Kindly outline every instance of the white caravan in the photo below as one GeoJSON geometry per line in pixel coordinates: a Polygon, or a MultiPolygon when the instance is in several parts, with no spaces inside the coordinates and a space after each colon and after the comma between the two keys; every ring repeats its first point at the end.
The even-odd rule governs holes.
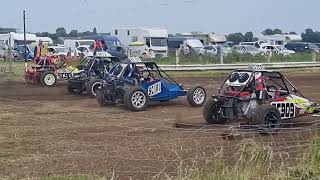
{"type": "Polygon", "coordinates": [[[112,35],[117,37],[121,42],[124,46],[129,47],[129,45],[133,42],[141,42],[148,46],[149,51],[152,51],[155,55],[155,57],[166,57],[168,56],[168,50],[167,41],[168,33],[166,29],[150,28],[115,28],[111,34],[112,35]]]}
{"type": "MultiPolygon", "coordinates": [[[[24,34],[22,33],[9,32],[11,33],[4,34],[0,34],[0,42],[4,43],[10,46],[12,47],[10,48],[16,49],[19,45],[23,45],[24,43],[24,34]]],[[[36,42],[37,40],[37,38],[35,34],[26,33],[26,44],[31,44],[36,42]]]]}

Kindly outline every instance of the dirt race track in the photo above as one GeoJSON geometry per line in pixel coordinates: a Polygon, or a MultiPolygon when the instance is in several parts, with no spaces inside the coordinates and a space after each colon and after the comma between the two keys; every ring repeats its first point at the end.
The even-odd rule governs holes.
{"type": "MultiPolygon", "coordinates": [[[[320,122],[319,117],[307,117],[294,120],[294,125],[282,130],[278,134],[263,136],[256,133],[242,133],[233,140],[228,140],[222,137],[228,126],[207,126],[202,119],[202,108],[193,108],[188,105],[186,98],[164,103],[154,104],[144,112],[132,113],[120,106],[114,107],[99,107],[95,100],[84,96],[72,96],[67,93],[66,84],[60,83],[54,88],[46,88],[29,85],[22,82],[1,82],[0,87],[0,178],[16,179],[60,175],[90,174],[109,177],[113,174],[118,179],[163,179],[169,176],[174,176],[182,165],[214,160],[217,153],[223,149],[224,156],[228,162],[233,162],[237,155],[236,153],[243,139],[251,137],[258,143],[271,145],[277,153],[287,152],[295,154],[295,146],[302,147],[310,139],[312,128],[320,122]],[[191,124],[179,128],[175,127],[175,123],[191,124]]],[[[320,73],[306,76],[289,76],[290,80],[310,99],[320,102],[320,73]]],[[[198,84],[206,85],[208,95],[212,95],[221,83],[222,78],[178,78],[177,80],[187,86],[198,84]]],[[[284,161],[294,160],[294,156],[288,156],[284,161]]]]}

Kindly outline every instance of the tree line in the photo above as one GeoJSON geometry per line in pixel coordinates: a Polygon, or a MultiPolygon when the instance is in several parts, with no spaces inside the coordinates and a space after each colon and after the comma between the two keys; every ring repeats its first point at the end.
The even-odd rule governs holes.
{"type": "MultiPolygon", "coordinates": [[[[258,40],[256,39],[255,39],[252,32],[247,32],[244,34],[240,33],[234,33],[227,35],[227,40],[230,41],[234,42],[234,44],[238,44],[241,42],[250,42],[258,40]]],[[[306,29],[304,33],[301,34],[302,40],[304,42],[320,43],[320,32],[318,31],[313,31],[313,30],[309,28],[307,29],[306,29]]],[[[283,31],[279,29],[272,29],[268,28],[261,32],[264,35],[268,35],[283,34],[283,31]]],[[[288,32],[290,33],[285,33],[288,34],[293,35],[297,35],[297,33],[295,32],[288,32]]]]}
{"type": "Polygon", "coordinates": [[[38,32],[37,31],[36,36],[41,37],[50,37],[53,41],[55,43],[63,43],[61,39],[59,38],[74,38],[86,36],[98,35],[97,28],[93,28],[93,30],[92,31],[88,31],[80,32],[77,30],[71,30],[69,33],[64,27],[60,27],[56,29],[55,33],[43,32],[38,32]]]}

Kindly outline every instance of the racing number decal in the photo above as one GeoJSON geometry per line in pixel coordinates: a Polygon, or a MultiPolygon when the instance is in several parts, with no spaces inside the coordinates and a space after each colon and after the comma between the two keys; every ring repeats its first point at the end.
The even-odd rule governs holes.
{"type": "Polygon", "coordinates": [[[68,79],[71,78],[72,74],[71,76],[71,73],[58,73],[59,77],[64,79],[68,79]]]}
{"type": "Polygon", "coordinates": [[[156,83],[150,86],[149,85],[148,92],[149,97],[150,96],[154,96],[160,93],[161,93],[161,81],[160,81],[156,83]]]}
{"type": "Polygon", "coordinates": [[[281,118],[283,119],[294,118],[295,116],[295,107],[294,103],[282,102],[272,102],[271,105],[272,105],[276,107],[277,107],[280,112],[281,118]]]}

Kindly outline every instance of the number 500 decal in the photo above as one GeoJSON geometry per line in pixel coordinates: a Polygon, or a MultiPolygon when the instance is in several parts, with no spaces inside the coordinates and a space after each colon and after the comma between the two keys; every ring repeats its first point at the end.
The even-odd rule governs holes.
{"type": "Polygon", "coordinates": [[[149,85],[148,92],[149,97],[150,96],[154,96],[160,93],[161,93],[161,81],[160,81],[156,83],[150,86],[149,85]]]}
{"type": "Polygon", "coordinates": [[[281,119],[283,119],[294,118],[295,116],[295,107],[294,103],[280,102],[272,102],[271,105],[275,106],[280,111],[281,119]]]}

